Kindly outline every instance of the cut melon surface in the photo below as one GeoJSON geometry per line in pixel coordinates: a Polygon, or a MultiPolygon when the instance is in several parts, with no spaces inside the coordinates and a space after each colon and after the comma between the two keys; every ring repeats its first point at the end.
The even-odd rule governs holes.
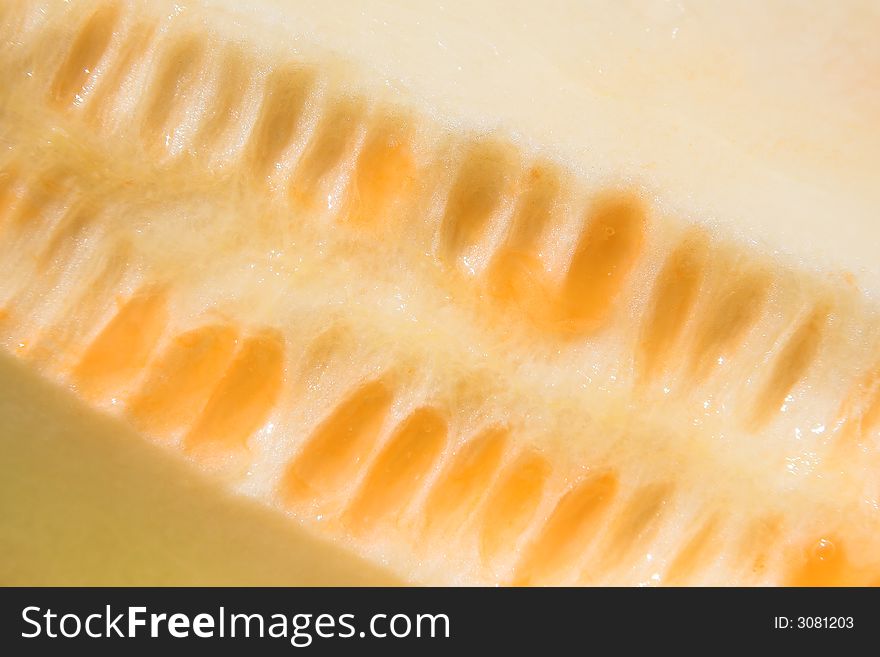
{"type": "MultiPolygon", "coordinates": [[[[864,117],[880,105],[870,90],[838,99],[875,60],[866,55],[839,71],[830,53],[860,53],[862,30],[838,47],[802,54],[818,72],[817,90],[786,81],[777,96],[817,102],[785,127],[783,102],[769,107],[766,120],[781,127],[775,149],[756,144],[759,118],[734,119],[714,104],[717,80],[668,70],[687,54],[710,53],[720,7],[701,23],[692,10],[670,24],[666,14],[638,19],[668,33],[665,41],[624,30],[633,7],[511,8],[507,14],[491,3],[476,8],[366,4],[381,27],[364,27],[363,5],[340,3],[337,12],[308,2],[164,4],[120,0],[6,3],[0,8],[0,344],[14,361],[3,386],[14,386],[17,371],[42,376],[93,413],[110,415],[125,437],[183,464],[170,478],[209,476],[218,506],[232,508],[244,498],[281,524],[257,530],[299,546],[302,563],[352,555],[338,572],[424,584],[623,585],[698,584],[880,585],[880,326],[873,290],[877,289],[877,128],[864,117]],[[563,65],[572,55],[564,8],[629,58],[606,81],[563,65]],[[633,111],[657,90],[643,79],[650,58],[673,95],[665,105],[633,111]],[[570,109],[551,101],[568,98],[602,129],[577,127],[570,109]],[[463,61],[498,77],[446,70],[463,61]],[[501,20],[478,36],[490,4],[501,20]],[[365,36],[402,32],[370,50],[365,36]]],[[[845,21],[879,23],[875,6],[856,3],[833,10],[828,29],[845,21]]],[[[774,95],[766,81],[745,80],[730,88],[743,107],[774,95]]],[[[765,46],[772,73],[785,72],[785,53],[800,52],[801,40],[765,46]]],[[[769,18],[806,19],[786,2],[774,5],[769,18]]],[[[752,54],[720,68],[752,71],[752,54]]]]}
{"type": "Polygon", "coordinates": [[[26,364],[0,353],[0,435],[5,473],[0,480],[0,581],[5,586],[322,586],[401,585],[401,579],[291,522],[254,500],[234,494],[218,482],[194,474],[193,469],[144,440],[123,421],[94,410],[31,370],[26,364]]]}

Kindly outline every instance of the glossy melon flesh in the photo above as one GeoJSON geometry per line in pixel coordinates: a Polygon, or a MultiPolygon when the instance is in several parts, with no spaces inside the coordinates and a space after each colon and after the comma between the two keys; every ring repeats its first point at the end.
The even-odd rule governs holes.
{"type": "MultiPolygon", "coordinates": [[[[177,5],[108,1],[64,3],[10,2],[0,8],[0,343],[18,361],[187,463],[186,472],[207,472],[222,490],[254,499],[306,535],[336,543],[332,549],[386,568],[403,582],[439,584],[877,584],[880,580],[880,354],[872,272],[854,245],[852,260],[816,267],[791,257],[817,240],[771,247],[785,228],[752,229],[774,218],[751,218],[743,231],[732,230],[737,204],[719,199],[710,218],[691,211],[682,175],[650,175],[650,153],[669,136],[646,146],[646,159],[615,170],[630,153],[567,151],[521,130],[525,116],[485,107],[456,115],[434,98],[388,78],[389,58],[334,50],[320,11],[308,3],[264,3],[233,10],[218,3],[177,5]],[[682,187],[652,188],[665,177],[682,187]]],[[[857,181],[823,191],[825,199],[859,190],[857,181]]],[[[792,216],[801,210],[795,188],[782,182],[792,216]]],[[[878,211],[869,191],[846,206],[878,211]]],[[[511,74],[510,62],[498,64],[500,95],[511,74]]],[[[350,30],[361,19],[349,8],[340,11],[350,30]]],[[[827,249],[846,254],[845,236],[827,249]]]]}

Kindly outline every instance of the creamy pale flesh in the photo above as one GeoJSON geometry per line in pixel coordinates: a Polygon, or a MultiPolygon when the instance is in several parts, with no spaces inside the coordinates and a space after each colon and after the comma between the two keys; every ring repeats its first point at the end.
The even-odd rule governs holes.
{"type": "Polygon", "coordinates": [[[391,84],[408,90],[441,118],[489,128],[503,127],[571,162],[588,177],[599,181],[625,179],[645,184],[674,212],[689,220],[721,225],[739,238],[791,256],[806,266],[853,272],[870,292],[880,283],[880,83],[880,51],[876,44],[880,6],[869,0],[806,3],[787,0],[741,3],[651,0],[643,1],[470,1],[340,0],[331,9],[321,0],[270,0],[256,3],[210,0],[209,4],[229,6],[259,22],[291,47],[308,49],[317,44],[368,65],[391,84]]]}
{"type": "MultiPolygon", "coordinates": [[[[240,494],[271,510],[262,538],[289,523],[295,533],[278,541],[308,563],[328,541],[360,562],[383,563],[404,581],[467,584],[872,583],[879,577],[880,318],[872,301],[877,128],[868,122],[877,98],[859,76],[871,69],[871,9],[858,5],[733,11],[710,5],[561,4],[261,3],[84,2],[2,5],[0,114],[0,345],[20,363],[8,369],[11,400],[20,375],[36,408],[74,405],[64,394],[37,391],[34,371],[115,420],[90,440],[93,418],[68,422],[71,444],[113,486],[137,479],[145,492],[214,475],[192,506],[171,504],[165,544],[188,551],[203,501],[224,507],[217,532],[235,532],[240,494]],[[186,467],[148,467],[121,483],[107,462],[113,430],[156,443],[186,467]]],[[[11,496],[48,518],[61,507],[57,458],[12,450],[22,464],[11,496]]],[[[4,511],[17,554],[45,555],[43,533],[22,529],[19,506],[4,511]]],[[[82,504],[87,526],[130,511],[136,533],[142,502],[125,497],[119,507],[82,504]]],[[[13,447],[39,431],[27,414],[7,424],[13,447]]],[[[174,580],[144,560],[140,576],[174,580]]],[[[239,580],[264,579],[243,566],[239,580]]]]}

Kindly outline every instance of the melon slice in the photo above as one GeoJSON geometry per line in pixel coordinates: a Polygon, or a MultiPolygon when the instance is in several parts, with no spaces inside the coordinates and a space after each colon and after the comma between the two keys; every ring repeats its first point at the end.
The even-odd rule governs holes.
{"type": "MultiPolygon", "coordinates": [[[[259,3],[86,1],[5,3],[0,19],[0,344],[12,360],[3,387],[38,391],[33,375],[65,391],[45,394],[46,415],[77,398],[84,432],[102,415],[110,424],[80,452],[94,466],[119,437],[181,467],[153,468],[147,456],[137,486],[208,480],[196,493],[214,499],[225,529],[236,524],[237,504],[263,519],[240,523],[290,546],[299,564],[320,563],[346,581],[445,584],[794,584],[880,584],[880,329],[873,291],[878,290],[878,90],[865,83],[880,66],[869,45],[880,17],[870,3],[812,10],[783,3],[742,12],[622,3],[531,7],[504,3],[338,3],[264,1],[259,3]],[[788,74],[802,66],[814,73],[808,84],[788,74]]],[[[12,420],[0,433],[10,454],[28,433],[54,430],[12,420]]],[[[20,459],[24,483],[54,476],[39,458],[20,459]]],[[[176,523],[165,538],[169,553],[185,542],[176,523]]],[[[180,503],[180,517],[198,518],[198,504],[180,503]]]]}

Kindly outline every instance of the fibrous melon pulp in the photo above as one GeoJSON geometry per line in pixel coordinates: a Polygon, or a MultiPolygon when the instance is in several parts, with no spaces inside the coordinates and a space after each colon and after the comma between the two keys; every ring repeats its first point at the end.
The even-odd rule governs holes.
{"type": "MultiPolygon", "coordinates": [[[[777,2],[759,16],[744,11],[733,26],[766,19],[781,32],[723,35],[724,8],[706,12],[651,3],[529,8],[501,3],[418,4],[176,3],[104,0],[59,2],[5,2],[0,9],[0,342],[17,361],[186,462],[189,473],[207,472],[221,489],[255,499],[304,531],[410,582],[453,584],[873,584],[880,582],[880,355],[876,287],[876,192],[877,94],[858,86],[880,60],[856,57],[864,30],[855,27],[849,44],[816,43],[809,52],[783,19],[806,22],[808,11],[777,2]],[[818,71],[815,84],[767,83],[794,52],[818,71]],[[756,62],[779,62],[760,80],[756,62]],[[762,141],[767,126],[779,128],[776,143],[762,141]],[[748,113],[770,97],[764,117],[748,113]],[[712,38],[733,48],[722,57],[712,38]]],[[[830,12],[825,31],[843,23],[878,25],[877,7],[853,2],[830,12]]]]}

